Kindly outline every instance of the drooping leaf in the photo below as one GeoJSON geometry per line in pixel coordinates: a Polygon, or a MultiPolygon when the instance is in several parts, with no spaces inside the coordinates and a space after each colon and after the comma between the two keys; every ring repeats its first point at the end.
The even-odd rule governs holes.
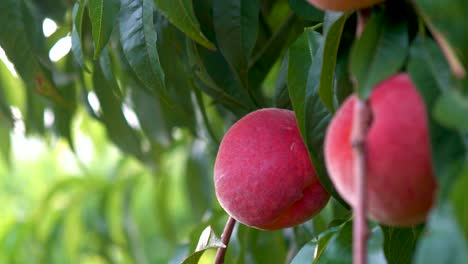
{"type": "Polygon", "coordinates": [[[209,49],[214,50],[215,48],[214,44],[209,41],[203,34],[200,29],[199,23],[194,13],[193,8],[192,0],[179,0],[175,1],[171,0],[154,0],[155,3],[158,10],[164,14],[168,19],[172,23],[188,36],[197,42],[201,45],[209,49]]]}
{"type": "Polygon", "coordinates": [[[318,177],[324,188],[334,196],[338,200],[345,205],[346,204],[335,190],[333,185],[327,174],[323,154],[323,142],[327,126],[330,120],[331,116],[320,99],[318,89],[319,89],[321,69],[323,58],[323,37],[318,33],[309,28],[304,33],[290,48],[289,54],[288,77],[288,87],[291,100],[301,134],[308,148],[311,159],[318,177]]]}
{"type": "Polygon", "coordinates": [[[241,110],[246,111],[250,109],[250,106],[239,100],[232,94],[228,90],[221,87],[215,82],[206,68],[204,63],[199,52],[200,51],[195,43],[191,41],[188,41],[187,48],[190,66],[192,70],[195,77],[195,83],[198,88],[209,95],[215,100],[218,101],[233,111],[237,110],[241,110]]]}
{"type": "Polygon", "coordinates": [[[72,14],[72,19],[73,23],[71,36],[72,40],[72,52],[76,60],[81,67],[89,73],[89,69],[86,65],[85,58],[83,50],[82,31],[82,27],[84,12],[86,5],[86,0],[78,0],[73,7],[72,14]]]}
{"type": "Polygon", "coordinates": [[[425,101],[426,109],[428,113],[429,129],[430,134],[432,159],[435,173],[439,183],[439,197],[445,197],[451,188],[451,185],[456,178],[450,172],[454,163],[459,160],[464,158],[465,152],[462,139],[458,133],[449,130],[441,126],[436,121],[431,111],[427,109],[433,109],[434,106],[441,92],[452,86],[450,76],[450,70],[443,56],[435,43],[430,39],[418,37],[412,44],[410,52],[410,60],[408,66],[408,71],[412,80],[425,101]]]}
{"type": "Polygon", "coordinates": [[[396,72],[401,68],[407,56],[409,45],[409,39],[406,18],[397,15],[393,12],[388,11],[386,12],[374,12],[369,19],[361,35],[352,48],[350,60],[350,68],[353,75],[357,91],[359,97],[363,98],[367,98],[376,85],[396,72]]]}
{"type": "Polygon", "coordinates": [[[320,59],[321,64],[316,67],[320,67],[319,74],[314,77],[320,80],[316,80],[319,84],[318,93],[324,105],[330,112],[334,113],[334,98],[333,94],[334,90],[335,70],[339,46],[343,30],[346,22],[350,14],[335,13],[333,12],[326,12],[324,20],[324,41],[320,50],[322,52],[320,59]]]}
{"type": "Polygon", "coordinates": [[[260,86],[272,67],[285,49],[290,46],[303,31],[304,26],[296,15],[290,14],[285,20],[281,26],[272,35],[261,49],[256,53],[254,53],[249,65],[249,86],[254,89],[260,86]]]}
{"type": "Polygon", "coordinates": [[[161,66],[156,43],[157,37],[153,22],[153,5],[151,0],[121,0],[121,13],[119,18],[120,28],[120,39],[125,56],[133,70],[147,88],[157,93],[161,94],[166,91],[164,71],[161,66]]]}
{"type": "Polygon", "coordinates": [[[0,2],[0,23],[3,25],[0,28],[0,45],[5,51],[9,59],[11,60],[20,76],[27,82],[34,82],[35,77],[39,70],[39,67],[32,51],[28,37],[26,33],[25,25],[23,23],[21,10],[22,1],[10,0],[0,2]]]}
{"type": "MultiPolygon", "coordinates": [[[[122,109],[121,101],[112,90],[118,90],[116,81],[113,79],[109,80],[104,75],[100,64],[95,63],[92,77],[94,90],[99,100],[101,111],[101,117],[106,127],[109,138],[125,152],[129,153],[142,160],[146,160],[140,148],[140,141],[135,133],[128,124],[123,114],[122,109]]],[[[101,59],[106,57],[101,56],[101,59]]]]}
{"type": "Polygon", "coordinates": [[[289,53],[289,49],[288,51],[284,57],[280,67],[275,85],[275,91],[273,99],[274,105],[279,108],[286,109],[290,109],[292,108],[288,90],[288,75],[289,53]]]}
{"type": "MultiPolygon", "coordinates": [[[[94,43],[94,60],[98,59],[101,51],[107,44],[112,32],[118,16],[119,12],[120,4],[119,0],[88,0],[88,5],[89,15],[91,20],[92,26],[92,32],[94,43]]],[[[82,13],[81,18],[77,18],[82,21],[82,13]]]]}
{"type": "Polygon", "coordinates": [[[231,1],[217,0],[213,0],[213,21],[217,40],[220,50],[243,84],[244,88],[248,88],[248,73],[249,59],[257,39],[258,34],[260,5],[258,0],[235,0],[231,1]]]}
{"type": "Polygon", "coordinates": [[[464,71],[468,73],[468,49],[466,43],[468,43],[468,34],[466,34],[466,29],[468,26],[468,22],[465,17],[465,10],[468,10],[468,2],[463,0],[453,0],[447,3],[430,0],[415,0],[414,2],[426,22],[433,33],[439,34],[445,44],[447,49],[461,62],[464,67],[464,71]]]}

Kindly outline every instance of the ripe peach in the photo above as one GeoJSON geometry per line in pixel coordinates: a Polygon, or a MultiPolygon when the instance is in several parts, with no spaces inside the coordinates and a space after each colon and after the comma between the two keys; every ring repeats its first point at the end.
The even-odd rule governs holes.
{"type": "Polygon", "coordinates": [[[232,126],[222,140],[217,156],[214,169],[214,179],[216,194],[221,205],[233,218],[242,223],[262,230],[273,230],[293,226],[304,222],[319,213],[329,200],[329,195],[318,181],[305,145],[300,135],[293,111],[273,108],[268,108],[255,111],[245,116],[232,126]]]}
{"type": "MultiPolygon", "coordinates": [[[[419,94],[407,74],[398,74],[378,84],[372,93],[369,100],[373,116],[366,140],[368,184],[368,208],[370,217],[383,224],[399,226],[406,226],[420,223],[424,221],[432,205],[436,186],[431,161],[431,156],[425,106],[419,94]]],[[[353,156],[350,141],[353,119],[353,111],[357,96],[353,95],[347,99],[336,113],[331,122],[326,133],[324,150],[326,165],[330,176],[337,190],[346,201],[352,205],[356,204],[356,196],[352,169],[353,165],[353,156]]]]}
{"type": "Polygon", "coordinates": [[[323,10],[338,11],[344,12],[356,10],[365,8],[370,7],[376,4],[385,1],[383,0],[308,0],[308,2],[318,8],[323,10]]]}

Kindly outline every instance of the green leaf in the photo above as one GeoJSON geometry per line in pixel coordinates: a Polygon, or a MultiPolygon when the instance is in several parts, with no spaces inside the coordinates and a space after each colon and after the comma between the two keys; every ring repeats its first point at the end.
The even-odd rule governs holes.
{"type": "Polygon", "coordinates": [[[229,87],[224,88],[220,87],[213,79],[210,73],[209,73],[201,56],[200,51],[197,46],[194,42],[188,40],[187,47],[187,51],[189,59],[190,67],[192,70],[195,77],[195,83],[198,88],[209,95],[215,100],[221,103],[233,111],[240,111],[247,112],[251,107],[243,102],[239,100],[227,89],[229,87]]]}
{"type": "Polygon", "coordinates": [[[325,132],[331,116],[321,101],[318,94],[319,79],[321,74],[323,38],[320,34],[311,29],[307,29],[304,33],[290,48],[289,54],[288,77],[288,85],[289,93],[298,124],[302,137],[306,143],[313,164],[318,177],[324,188],[334,196],[337,200],[346,205],[334,188],[332,183],[328,176],[324,161],[323,152],[323,143],[325,132]]]}
{"type": "Polygon", "coordinates": [[[156,44],[157,36],[153,21],[153,6],[150,0],[122,0],[121,12],[119,20],[120,24],[120,39],[125,57],[136,74],[146,87],[155,92],[160,94],[166,91],[164,71],[161,66],[156,44]]]}
{"type": "Polygon", "coordinates": [[[90,72],[88,67],[86,66],[84,53],[83,52],[82,29],[83,18],[86,5],[86,0],[79,0],[73,5],[72,15],[72,19],[73,23],[71,36],[72,40],[72,52],[75,58],[78,63],[85,71],[90,72]]]}
{"type": "Polygon", "coordinates": [[[458,221],[458,223],[463,230],[465,236],[465,240],[468,241],[468,209],[466,205],[466,191],[468,188],[468,163],[465,162],[464,166],[458,176],[456,181],[453,185],[453,189],[451,191],[450,197],[452,204],[453,202],[454,213],[458,221]]]}
{"type": "Polygon", "coordinates": [[[287,249],[287,245],[283,235],[282,235],[281,231],[266,232],[243,225],[237,225],[233,233],[226,256],[226,260],[230,260],[233,263],[276,263],[279,261],[286,259],[287,249]]]}
{"type": "Polygon", "coordinates": [[[318,93],[323,103],[328,110],[333,113],[334,111],[334,81],[336,62],[342,33],[349,14],[345,14],[332,12],[326,12],[324,20],[324,41],[320,50],[321,54],[321,65],[315,66],[320,68],[320,74],[314,77],[320,80],[319,83],[318,93]]]}
{"type": "Polygon", "coordinates": [[[445,126],[449,128],[456,129],[463,132],[468,132],[468,98],[464,97],[458,90],[451,90],[444,93],[440,96],[435,104],[434,113],[434,118],[440,123],[445,126]]]}
{"type": "MultiPolygon", "coordinates": [[[[329,263],[352,263],[352,221],[348,221],[340,226],[338,232],[332,234],[330,238],[327,237],[328,240],[325,249],[319,254],[317,254],[314,264],[329,263]]],[[[382,248],[383,246],[383,232],[379,226],[370,226],[370,236],[367,242],[367,259],[369,263],[386,263],[382,248]]]]}
{"type": "Polygon", "coordinates": [[[312,264],[316,250],[317,246],[317,243],[313,241],[310,241],[302,247],[293,259],[292,258],[291,264],[312,264]]]}
{"type": "Polygon", "coordinates": [[[407,228],[390,227],[386,226],[381,226],[384,234],[384,244],[383,246],[386,259],[389,264],[399,264],[412,263],[413,255],[419,236],[422,230],[422,226],[407,228]]]}
{"type": "Polygon", "coordinates": [[[314,21],[322,21],[324,16],[324,12],[316,8],[310,4],[305,0],[288,0],[288,2],[291,8],[295,13],[303,18],[314,21]]]}
{"type": "Polygon", "coordinates": [[[289,50],[288,50],[284,57],[279,70],[276,80],[275,87],[275,91],[273,100],[276,107],[284,109],[291,109],[292,107],[291,102],[289,97],[288,86],[288,74],[289,54],[289,50]]]}
{"type": "Polygon", "coordinates": [[[260,9],[259,0],[234,0],[230,1],[220,0],[213,0],[213,21],[218,45],[220,50],[243,84],[244,88],[248,87],[248,65],[250,56],[257,40],[259,27],[259,13],[260,9]]]}
{"type": "Polygon", "coordinates": [[[468,245],[462,234],[462,232],[454,219],[453,208],[448,204],[440,204],[431,215],[428,223],[426,232],[422,236],[420,241],[418,244],[413,263],[418,264],[463,263],[468,263],[468,245]]]}
{"type": "MultiPolygon", "coordinates": [[[[433,40],[419,37],[412,44],[410,52],[410,60],[408,66],[408,71],[412,80],[425,101],[426,109],[434,109],[434,106],[441,92],[447,89],[447,87],[451,87],[450,70],[441,52],[433,40]]],[[[428,110],[428,116],[433,165],[435,174],[439,183],[439,197],[446,197],[455,178],[451,173],[453,169],[453,164],[458,160],[464,159],[465,151],[463,141],[458,133],[449,130],[441,126],[435,121],[432,113],[428,110]]]]}
{"type": "Polygon", "coordinates": [[[120,4],[119,0],[88,0],[88,5],[89,15],[91,20],[92,26],[92,32],[94,43],[94,60],[98,59],[101,51],[107,44],[112,32],[117,18],[119,13],[120,4]]]}
{"type": "Polygon", "coordinates": [[[358,95],[364,99],[368,97],[375,86],[380,82],[397,72],[403,65],[407,56],[409,45],[409,39],[406,19],[399,16],[395,16],[394,12],[386,11],[388,12],[374,12],[369,19],[360,38],[356,42],[352,48],[350,60],[350,68],[353,75],[358,95]]]}
{"type": "Polygon", "coordinates": [[[249,86],[253,89],[259,87],[271,69],[285,49],[291,45],[303,31],[304,26],[296,15],[290,14],[285,20],[278,29],[258,52],[255,53],[249,65],[249,86]]]}
{"type": "Polygon", "coordinates": [[[214,249],[218,248],[225,247],[220,238],[215,235],[214,231],[210,228],[212,227],[207,227],[202,233],[199,240],[198,244],[194,253],[185,259],[182,263],[183,264],[197,264],[200,258],[205,251],[209,249],[214,249]]]}
{"type": "Polygon", "coordinates": [[[34,54],[27,34],[26,25],[24,25],[23,20],[22,8],[23,2],[15,0],[6,0],[0,2],[0,24],[2,25],[0,28],[0,45],[4,50],[10,60],[15,66],[15,68],[20,76],[30,85],[34,82],[36,76],[40,70],[38,63],[34,54]]]}
{"type": "Polygon", "coordinates": [[[194,13],[193,8],[192,0],[154,0],[156,5],[157,9],[165,15],[171,23],[172,23],[188,36],[192,39],[197,42],[201,45],[213,51],[215,48],[214,44],[209,41],[203,34],[200,29],[200,25],[194,13]]]}
{"type": "MultiPolygon", "coordinates": [[[[94,90],[99,100],[101,111],[101,118],[106,127],[109,138],[125,152],[133,155],[142,160],[145,160],[144,154],[141,152],[139,139],[127,123],[122,111],[121,99],[115,95],[112,90],[118,90],[117,84],[115,80],[106,79],[100,64],[95,63],[92,78],[94,90]]],[[[106,56],[101,56],[101,60],[106,60],[106,56]]],[[[109,64],[104,62],[104,65],[109,64]]]]}
{"type": "Polygon", "coordinates": [[[462,62],[466,73],[468,70],[468,49],[466,43],[468,43],[468,34],[466,34],[466,28],[468,28],[468,22],[466,18],[466,10],[468,10],[468,2],[464,0],[453,0],[448,3],[430,0],[415,0],[414,3],[427,24],[429,24],[430,29],[439,33],[446,43],[449,50],[454,52],[454,55],[462,62]]]}

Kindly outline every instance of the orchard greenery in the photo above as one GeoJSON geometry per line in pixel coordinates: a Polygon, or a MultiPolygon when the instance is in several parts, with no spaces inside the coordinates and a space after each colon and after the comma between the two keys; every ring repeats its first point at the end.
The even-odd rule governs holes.
{"type": "MultiPolygon", "coordinates": [[[[29,153],[14,153],[14,135],[21,134],[47,142],[51,148],[66,145],[77,165],[75,175],[50,176],[62,173],[59,169],[31,169],[27,177],[59,180],[44,186],[40,201],[0,227],[0,263],[212,263],[216,249],[224,246],[219,237],[227,217],[215,198],[212,176],[215,157],[222,137],[235,121],[258,109],[273,107],[293,110],[303,139],[320,182],[333,197],[321,213],[299,226],[268,232],[237,224],[227,250],[226,263],[350,263],[352,258],[352,215],[348,204],[339,196],[328,175],[324,160],[324,136],[330,121],[344,100],[354,91],[362,98],[368,98],[376,84],[400,72],[407,72],[424,101],[428,120],[432,164],[438,187],[434,204],[425,223],[403,228],[370,223],[368,246],[368,263],[468,263],[468,155],[468,39],[467,0],[387,0],[366,9],[365,27],[356,11],[337,12],[320,10],[303,0],[1,0],[0,5],[0,46],[6,54],[0,64],[0,154],[2,179],[8,182],[22,168],[16,157],[29,153]],[[52,57],[52,47],[62,41],[71,41],[71,51],[61,58],[52,57]],[[50,36],[44,36],[42,26],[46,18],[59,26],[50,36]],[[91,157],[82,154],[84,142],[91,142],[98,151],[91,157]],[[16,71],[7,69],[11,61],[16,71]]],[[[53,150],[47,164],[58,164],[62,152],[53,150]]],[[[24,181],[14,191],[38,187],[24,181]]]]}

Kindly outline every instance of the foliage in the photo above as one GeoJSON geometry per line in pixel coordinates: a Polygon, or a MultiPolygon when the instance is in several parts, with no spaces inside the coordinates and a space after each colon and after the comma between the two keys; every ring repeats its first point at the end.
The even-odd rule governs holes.
{"type": "Polygon", "coordinates": [[[334,189],[325,169],[322,150],[324,133],[330,119],[343,100],[355,89],[361,97],[367,97],[376,83],[399,71],[407,71],[425,100],[430,127],[433,162],[439,186],[437,201],[426,224],[409,228],[386,227],[371,223],[368,258],[371,263],[468,263],[468,221],[465,190],[468,186],[468,136],[467,132],[468,86],[467,20],[463,17],[468,4],[465,0],[433,1],[428,0],[388,1],[374,7],[360,38],[356,38],[357,13],[322,12],[301,0],[179,0],[102,0],[1,0],[0,5],[0,45],[17,72],[7,70],[7,64],[0,63],[0,159],[1,201],[5,206],[0,227],[0,263],[178,263],[210,263],[214,257],[212,248],[221,247],[217,238],[227,217],[216,201],[211,179],[214,158],[222,135],[236,120],[255,109],[267,107],[289,108],[295,111],[300,129],[321,182],[334,198],[318,217],[296,227],[272,232],[264,232],[240,225],[235,228],[226,257],[228,263],[351,263],[351,220],[349,208],[334,189]],[[31,140],[48,142],[31,162],[21,159],[34,150],[18,146],[23,133],[31,140]],[[58,61],[52,61],[48,53],[62,39],[71,41],[71,51],[58,61]],[[54,20],[59,28],[47,38],[41,32],[45,18],[54,20]],[[210,235],[196,247],[203,230],[210,235]],[[70,172],[63,168],[63,164],[74,167],[70,172]]]}

